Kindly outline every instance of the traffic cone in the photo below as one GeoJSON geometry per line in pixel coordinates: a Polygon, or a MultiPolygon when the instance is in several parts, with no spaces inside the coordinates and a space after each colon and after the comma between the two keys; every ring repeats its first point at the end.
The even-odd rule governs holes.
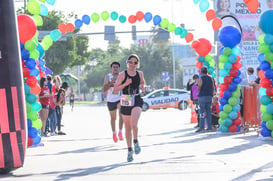
{"type": "Polygon", "coordinates": [[[198,123],[197,115],[196,112],[192,109],[194,111],[191,111],[191,123],[198,123]]]}

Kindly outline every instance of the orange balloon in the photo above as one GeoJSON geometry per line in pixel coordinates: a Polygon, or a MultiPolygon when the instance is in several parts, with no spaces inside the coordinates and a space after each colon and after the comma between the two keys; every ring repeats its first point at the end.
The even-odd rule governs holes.
{"type": "Polygon", "coordinates": [[[186,42],[188,43],[192,41],[193,39],[193,34],[192,33],[188,33],[185,38],[186,42]]]}
{"type": "Polygon", "coordinates": [[[66,26],[66,31],[69,32],[73,32],[75,29],[75,27],[72,23],[68,23],[66,26]]]}
{"type": "Polygon", "coordinates": [[[201,69],[202,66],[203,68],[203,63],[202,62],[198,62],[197,60],[196,64],[196,68],[201,69]]]}
{"type": "Polygon", "coordinates": [[[216,12],[212,9],[211,9],[207,11],[206,14],[207,21],[209,21],[215,18],[216,16],[216,12]]]}
{"type": "Polygon", "coordinates": [[[221,28],[222,24],[222,20],[219,18],[215,18],[212,23],[212,26],[214,30],[215,31],[221,28]]]}
{"type": "Polygon", "coordinates": [[[64,23],[60,23],[58,26],[59,31],[64,34],[66,33],[66,25],[64,23]]]}
{"type": "Polygon", "coordinates": [[[41,89],[39,85],[37,84],[33,86],[30,86],[31,89],[30,93],[37,95],[40,93],[41,89]]]}
{"type": "Polygon", "coordinates": [[[259,6],[259,1],[257,0],[250,0],[247,2],[247,6],[248,10],[252,13],[255,13],[257,10],[259,6]]]}

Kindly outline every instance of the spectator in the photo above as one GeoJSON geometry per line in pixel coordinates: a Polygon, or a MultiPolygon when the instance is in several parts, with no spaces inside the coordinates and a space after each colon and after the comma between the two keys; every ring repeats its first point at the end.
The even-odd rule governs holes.
{"type": "Polygon", "coordinates": [[[250,85],[253,84],[256,79],[256,76],[254,75],[254,71],[253,67],[248,67],[247,71],[248,77],[248,82],[250,85]]]}
{"type": "Polygon", "coordinates": [[[212,108],[211,112],[212,120],[212,127],[215,131],[219,126],[219,121],[218,123],[220,110],[219,107],[219,100],[217,96],[214,96],[212,99],[212,108]]]}
{"type": "Polygon", "coordinates": [[[42,108],[40,112],[40,116],[42,121],[41,136],[47,136],[46,129],[46,124],[48,116],[49,108],[49,100],[50,94],[49,90],[47,86],[47,79],[44,77],[43,76],[40,80],[40,84],[41,90],[39,96],[39,100],[42,107],[42,108]]]}

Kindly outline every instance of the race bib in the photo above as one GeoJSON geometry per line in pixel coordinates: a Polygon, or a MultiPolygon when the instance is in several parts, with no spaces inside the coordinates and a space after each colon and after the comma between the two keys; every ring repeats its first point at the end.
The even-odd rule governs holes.
{"type": "Polygon", "coordinates": [[[120,105],[123,106],[134,106],[134,95],[122,95],[120,101],[120,105]]]}

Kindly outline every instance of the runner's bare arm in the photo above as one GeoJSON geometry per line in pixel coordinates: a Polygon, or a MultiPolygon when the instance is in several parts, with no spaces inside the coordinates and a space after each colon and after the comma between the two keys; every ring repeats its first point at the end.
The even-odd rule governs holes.
{"type": "Polygon", "coordinates": [[[107,89],[108,91],[111,86],[111,82],[109,82],[109,75],[106,75],[104,80],[103,91],[104,93],[105,91],[106,93],[107,89]]]}
{"type": "Polygon", "coordinates": [[[146,83],[144,77],[144,75],[142,71],[139,71],[140,75],[140,87],[143,93],[144,91],[145,93],[145,87],[146,83]]]}

